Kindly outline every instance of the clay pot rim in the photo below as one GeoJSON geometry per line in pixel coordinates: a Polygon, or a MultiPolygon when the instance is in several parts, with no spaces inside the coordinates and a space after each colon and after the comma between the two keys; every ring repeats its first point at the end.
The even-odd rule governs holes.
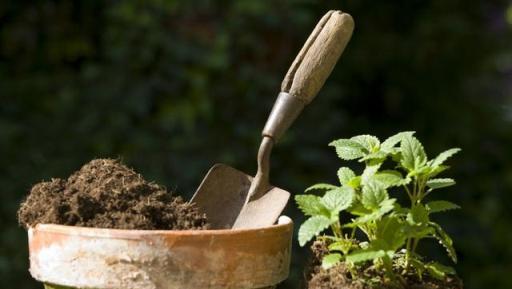
{"type": "Polygon", "coordinates": [[[244,234],[248,234],[266,231],[277,231],[288,230],[293,227],[293,222],[289,217],[282,215],[284,216],[279,217],[277,224],[265,227],[241,229],[226,229],[204,230],[150,230],[128,229],[114,229],[106,228],[84,227],[53,224],[38,224],[34,227],[30,227],[28,231],[42,231],[66,234],[101,237],[101,236],[113,238],[124,238],[148,236],[180,236],[184,237],[189,236],[222,236],[244,234]]]}

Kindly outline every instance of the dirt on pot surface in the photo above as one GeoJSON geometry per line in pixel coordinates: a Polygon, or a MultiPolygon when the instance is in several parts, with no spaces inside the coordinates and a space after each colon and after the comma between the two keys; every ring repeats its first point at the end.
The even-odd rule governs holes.
{"type": "Polygon", "coordinates": [[[109,159],[96,159],[86,164],[78,171],[74,173],[67,179],[54,179],[34,185],[25,201],[21,205],[18,214],[19,223],[26,228],[32,227],[39,223],[68,225],[88,227],[126,229],[136,229],[153,230],[157,229],[174,230],[208,229],[206,215],[200,214],[196,206],[185,201],[180,197],[175,197],[163,187],[152,182],[148,182],[140,175],[117,160],[109,159]]]}
{"type": "Polygon", "coordinates": [[[463,285],[461,280],[455,276],[450,276],[443,280],[439,280],[425,274],[422,281],[418,279],[417,275],[407,275],[403,277],[406,284],[402,287],[391,286],[382,282],[383,276],[371,266],[361,270],[357,275],[364,276],[364,279],[352,279],[350,272],[343,262],[329,269],[323,269],[321,266],[321,260],[324,255],[328,253],[327,247],[324,242],[316,241],[311,248],[313,254],[310,269],[307,273],[308,279],[308,289],[463,289],[463,285]],[[371,279],[375,281],[371,284],[366,281],[371,279]]]}

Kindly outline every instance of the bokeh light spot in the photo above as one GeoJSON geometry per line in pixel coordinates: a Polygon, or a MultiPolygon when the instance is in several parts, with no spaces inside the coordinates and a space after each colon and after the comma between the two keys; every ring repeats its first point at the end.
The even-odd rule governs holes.
{"type": "Polygon", "coordinates": [[[507,9],[505,14],[506,20],[508,23],[508,24],[512,25],[512,3],[507,9]]]}

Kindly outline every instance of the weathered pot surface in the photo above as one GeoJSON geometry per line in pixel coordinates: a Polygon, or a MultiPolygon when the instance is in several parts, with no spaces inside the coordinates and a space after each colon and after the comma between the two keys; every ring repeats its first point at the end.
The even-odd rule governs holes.
{"type": "Polygon", "coordinates": [[[289,217],[281,216],[277,225],[252,229],[174,231],[156,230],[152,231],[107,229],[41,224],[29,229],[30,273],[36,279],[42,282],[80,288],[131,289],[195,289],[199,288],[226,289],[259,288],[276,285],[288,278],[290,260],[293,223],[289,217]]]}

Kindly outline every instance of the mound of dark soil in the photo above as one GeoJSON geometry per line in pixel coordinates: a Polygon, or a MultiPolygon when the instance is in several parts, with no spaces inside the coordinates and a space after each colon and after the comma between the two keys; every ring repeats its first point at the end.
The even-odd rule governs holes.
{"type": "Polygon", "coordinates": [[[18,219],[21,225],[27,228],[40,223],[46,223],[90,227],[126,229],[144,229],[149,230],[160,229],[177,230],[204,229],[208,228],[206,217],[198,212],[194,205],[184,201],[181,197],[174,197],[163,187],[145,180],[138,174],[118,161],[110,159],[96,159],[83,166],[80,170],[72,174],[67,180],[61,179],[53,179],[48,182],[42,182],[35,185],[26,200],[22,203],[18,213],[18,219]]]}
{"type": "Polygon", "coordinates": [[[405,283],[403,287],[392,286],[383,282],[383,276],[370,265],[358,272],[358,276],[364,276],[360,279],[353,279],[348,269],[344,263],[339,264],[326,270],[321,267],[321,259],[328,252],[327,247],[323,242],[315,241],[311,248],[313,254],[311,270],[308,274],[308,289],[462,289],[463,285],[461,280],[454,276],[445,278],[445,280],[439,280],[427,275],[423,276],[423,280],[420,281],[416,275],[409,275],[403,276],[405,283]],[[373,280],[372,284],[364,280],[373,280]]]}

